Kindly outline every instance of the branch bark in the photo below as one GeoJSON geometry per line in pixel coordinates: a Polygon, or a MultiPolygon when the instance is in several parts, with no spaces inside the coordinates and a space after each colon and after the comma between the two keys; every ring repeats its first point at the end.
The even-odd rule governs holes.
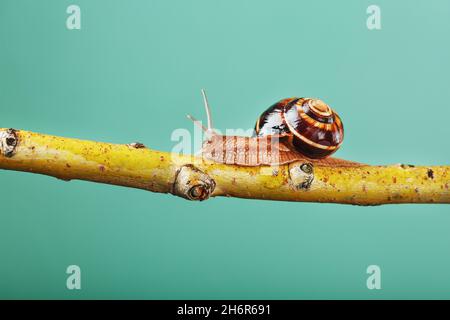
{"type": "Polygon", "coordinates": [[[67,181],[77,179],[143,189],[161,193],[170,193],[191,200],[205,200],[212,196],[224,196],[255,199],[309,202],[324,202],[363,205],[372,205],[402,203],[450,203],[450,166],[430,166],[394,165],[385,166],[359,165],[345,165],[347,161],[337,159],[326,164],[302,161],[280,166],[246,167],[216,163],[202,158],[152,150],[139,143],[123,145],[89,141],[54,136],[13,129],[0,129],[0,169],[23,171],[48,175],[67,181]]]}

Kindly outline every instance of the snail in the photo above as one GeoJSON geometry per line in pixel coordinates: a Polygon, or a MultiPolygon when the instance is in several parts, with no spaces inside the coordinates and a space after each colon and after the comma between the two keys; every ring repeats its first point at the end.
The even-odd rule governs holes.
{"type": "Polygon", "coordinates": [[[270,107],[258,118],[255,127],[254,136],[250,137],[242,136],[229,136],[218,134],[213,128],[210,108],[205,91],[201,90],[207,117],[207,127],[203,126],[200,121],[188,114],[188,118],[201,128],[206,133],[206,139],[203,144],[201,152],[204,158],[220,163],[244,166],[282,165],[297,161],[304,161],[326,165],[352,165],[354,162],[328,157],[339,148],[342,143],[344,134],[343,125],[337,113],[321,100],[309,98],[289,98],[281,100],[270,107]]]}

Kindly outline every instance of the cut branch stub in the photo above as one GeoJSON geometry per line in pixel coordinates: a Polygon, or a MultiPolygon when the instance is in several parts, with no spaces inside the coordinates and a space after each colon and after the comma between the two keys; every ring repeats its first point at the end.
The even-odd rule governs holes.
{"type": "Polygon", "coordinates": [[[314,172],[313,165],[310,163],[294,162],[289,165],[289,175],[291,184],[295,189],[300,190],[308,190],[310,187],[314,179],[314,172]]]}
{"type": "Polygon", "coordinates": [[[10,129],[4,131],[0,131],[0,153],[7,157],[12,157],[14,154],[16,147],[18,143],[18,139],[17,134],[15,129],[10,128],[10,129]]]}
{"type": "Polygon", "coordinates": [[[178,170],[173,187],[173,194],[184,198],[190,200],[195,200],[202,201],[208,199],[215,189],[216,183],[210,176],[198,169],[192,165],[188,164],[183,166],[178,170]]]}

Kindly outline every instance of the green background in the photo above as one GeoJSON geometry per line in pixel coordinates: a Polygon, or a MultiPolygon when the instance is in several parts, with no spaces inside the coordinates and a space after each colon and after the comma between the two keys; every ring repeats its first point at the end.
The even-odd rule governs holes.
{"type": "MultiPolygon", "coordinates": [[[[251,128],[259,114],[279,98],[294,96],[319,96],[339,112],[345,124],[346,139],[336,156],[373,164],[410,163],[429,165],[449,164],[450,108],[450,1],[205,1],[124,1],[76,0],[0,1],[0,127],[11,127],[63,136],[120,143],[139,141],[159,150],[171,150],[175,143],[169,139],[175,128],[193,129],[184,114],[189,113],[203,117],[199,88],[207,88],[217,128],[251,128]],[[371,3],[381,6],[382,30],[371,31],[366,28],[366,9],[371,3]],[[66,29],[67,5],[74,3],[81,7],[82,30],[66,29]]],[[[156,299],[183,298],[288,299],[317,298],[450,298],[450,205],[391,205],[368,207],[328,204],[293,203],[217,198],[200,203],[145,191],[79,181],[65,182],[50,177],[0,170],[0,298],[135,298],[156,299]],[[82,269],[82,290],[66,290],[66,268],[73,263],[82,269]],[[368,290],[366,268],[373,263],[382,269],[382,290],[368,290]]]]}

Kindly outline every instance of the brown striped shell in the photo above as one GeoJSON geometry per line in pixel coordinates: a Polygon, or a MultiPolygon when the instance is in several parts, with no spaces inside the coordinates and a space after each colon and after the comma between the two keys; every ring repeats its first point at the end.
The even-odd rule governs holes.
{"type": "Polygon", "coordinates": [[[339,148],[343,140],[344,135],[343,124],[336,112],[331,109],[328,105],[319,99],[305,98],[287,98],[276,103],[266,110],[258,119],[255,128],[256,135],[260,137],[274,135],[292,135],[291,144],[298,152],[307,157],[320,159],[328,157],[339,148]]]}

